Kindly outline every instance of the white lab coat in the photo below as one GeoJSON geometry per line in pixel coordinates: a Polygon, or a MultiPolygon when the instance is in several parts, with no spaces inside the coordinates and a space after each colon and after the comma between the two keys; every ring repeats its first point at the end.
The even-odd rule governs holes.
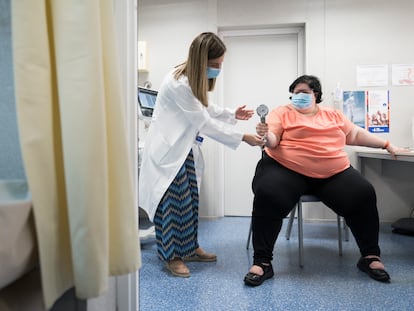
{"type": "Polygon", "coordinates": [[[194,96],[188,83],[188,79],[184,75],[177,81],[173,76],[173,70],[165,78],[159,91],[151,123],[144,144],[139,179],[139,206],[146,211],[152,222],[157,208],[161,199],[183,164],[192,147],[194,154],[197,178],[199,183],[204,165],[200,147],[195,143],[196,135],[207,136],[233,149],[237,148],[242,140],[243,134],[235,130],[227,123],[236,124],[235,114],[233,110],[223,108],[210,103],[207,108],[194,96]]]}

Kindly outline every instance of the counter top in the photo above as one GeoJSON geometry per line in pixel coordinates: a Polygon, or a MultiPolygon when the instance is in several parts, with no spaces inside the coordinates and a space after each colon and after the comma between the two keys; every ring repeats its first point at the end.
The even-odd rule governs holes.
{"type": "Polygon", "coordinates": [[[365,148],[359,148],[355,150],[358,157],[371,158],[390,160],[405,161],[410,162],[414,162],[414,150],[409,150],[402,152],[400,152],[396,154],[396,158],[393,158],[390,153],[389,153],[385,150],[373,148],[367,148],[363,147],[365,148]]]}

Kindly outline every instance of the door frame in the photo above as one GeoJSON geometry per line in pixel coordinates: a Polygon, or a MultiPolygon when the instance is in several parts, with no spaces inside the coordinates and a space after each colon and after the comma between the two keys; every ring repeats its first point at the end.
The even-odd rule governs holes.
{"type": "MultiPolygon", "coordinates": [[[[136,88],[138,79],[137,74],[137,38],[138,0],[114,0],[114,13],[118,43],[118,48],[121,68],[122,90],[124,96],[126,108],[126,116],[130,158],[132,162],[135,197],[137,212],[136,214],[138,218],[138,178],[137,174],[138,170],[138,165],[137,126],[137,109],[136,88]]],[[[120,275],[115,277],[115,307],[117,311],[137,311],[139,308],[139,270],[125,275],[120,275]]]]}

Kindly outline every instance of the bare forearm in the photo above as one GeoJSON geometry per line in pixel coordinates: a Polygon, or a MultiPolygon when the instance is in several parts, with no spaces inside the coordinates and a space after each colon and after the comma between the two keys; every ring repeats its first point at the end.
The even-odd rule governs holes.
{"type": "Polygon", "coordinates": [[[387,146],[386,145],[388,141],[373,134],[363,129],[359,128],[355,128],[352,134],[351,132],[348,138],[347,136],[347,144],[352,145],[364,146],[368,147],[377,148],[384,148],[384,150],[387,146]]]}
{"type": "Polygon", "coordinates": [[[279,144],[279,140],[277,136],[273,133],[269,131],[268,132],[266,135],[266,141],[265,146],[269,148],[274,148],[279,144]]]}
{"type": "Polygon", "coordinates": [[[404,149],[395,146],[388,141],[381,138],[367,131],[360,128],[355,128],[347,137],[347,141],[346,141],[348,145],[356,145],[369,147],[376,148],[380,148],[384,149],[390,153],[396,159],[396,153],[399,152],[404,151],[404,149]]]}

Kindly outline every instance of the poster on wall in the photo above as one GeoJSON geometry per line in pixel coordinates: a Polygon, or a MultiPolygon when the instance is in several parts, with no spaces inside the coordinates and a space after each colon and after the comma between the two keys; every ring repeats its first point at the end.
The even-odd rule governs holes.
{"type": "Polygon", "coordinates": [[[355,124],[362,128],[366,128],[365,124],[366,120],[365,115],[366,117],[366,91],[343,91],[343,112],[348,119],[355,124]]]}
{"type": "Polygon", "coordinates": [[[384,65],[381,64],[377,65],[361,65],[357,66],[356,72],[357,76],[356,79],[358,87],[377,86],[384,86],[388,85],[388,65],[384,64],[384,65]]]}
{"type": "Polygon", "coordinates": [[[380,133],[389,133],[389,115],[390,117],[389,108],[389,90],[371,90],[367,92],[367,124],[369,132],[380,133]]]}
{"type": "Polygon", "coordinates": [[[392,84],[398,86],[414,85],[414,64],[393,64],[392,67],[392,84]]]}

